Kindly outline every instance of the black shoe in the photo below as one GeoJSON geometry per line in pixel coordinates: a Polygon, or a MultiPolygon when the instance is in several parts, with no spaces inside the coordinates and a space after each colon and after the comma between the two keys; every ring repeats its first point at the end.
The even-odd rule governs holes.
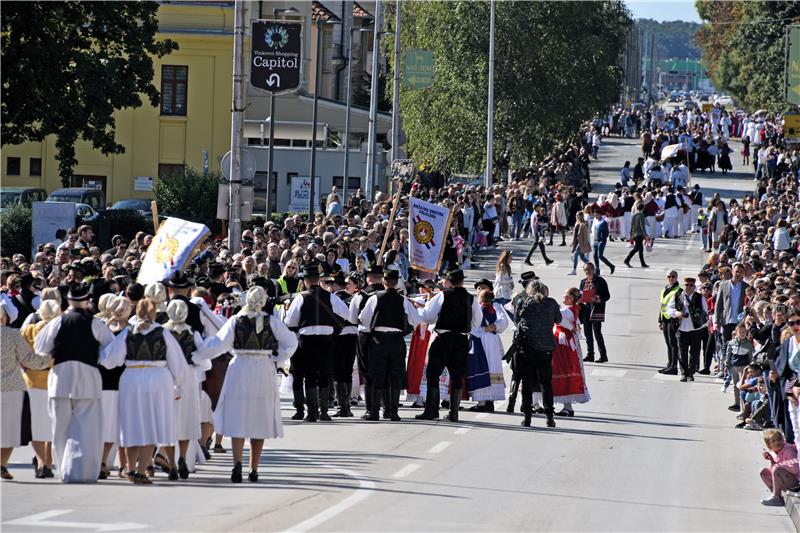
{"type": "Polygon", "coordinates": [[[556,427],[556,424],[552,414],[548,415],[546,423],[547,427],[553,428],[556,427]]]}
{"type": "Polygon", "coordinates": [[[570,417],[574,417],[574,411],[565,408],[560,411],[553,414],[557,415],[555,416],[570,417]]]}
{"type": "MultiPolygon", "coordinates": [[[[43,471],[43,469],[36,469],[35,472],[35,478],[38,479],[45,479],[46,477],[43,471]]],[[[108,476],[104,477],[102,476],[107,472],[104,472],[106,471],[101,469],[100,474],[97,479],[107,479],[107,477],[108,476]]]]}
{"type": "Polygon", "coordinates": [[[54,478],[54,474],[52,470],[46,465],[41,468],[41,472],[42,472],[44,478],[54,478]]]}
{"type": "Polygon", "coordinates": [[[593,355],[589,355],[585,357],[584,357],[583,361],[586,362],[594,362],[595,360],[593,355]]]}
{"type": "Polygon", "coordinates": [[[226,453],[226,449],[223,447],[221,443],[219,444],[215,444],[213,451],[215,453],[226,453]]]}
{"type": "Polygon", "coordinates": [[[312,413],[308,413],[303,420],[305,422],[310,422],[315,423],[319,420],[318,415],[312,415],[312,413]]]}
{"type": "Polygon", "coordinates": [[[374,410],[374,412],[366,414],[366,416],[361,418],[367,421],[380,421],[380,417],[378,412],[374,410]]]}
{"type": "Polygon", "coordinates": [[[531,418],[530,414],[526,414],[521,424],[522,427],[531,427],[531,418]]]}
{"type": "MultiPolygon", "coordinates": [[[[99,474],[98,477],[99,480],[104,480],[108,479],[109,475],[109,473],[107,467],[105,463],[101,463],[101,469],[99,474]]],[[[40,471],[41,470],[37,469],[35,477],[40,478],[39,475],[40,471]]],[[[42,475],[42,479],[44,477],[43,473],[42,475]]]]}
{"type": "Polygon", "coordinates": [[[687,382],[688,379],[687,376],[683,376],[680,378],[680,382],[687,382]]]}
{"type": "Polygon", "coordinates": [[[319,420],[321,421],[328,422],[332,421],[332,418],[325,412],[321,412],[319,416],[319,420]]]}
{"type": "Polygon", "coordinates": [[[168,479],[172,481],[178,480],[179,479],[179,475],[177,469],[173,468],[169,471],[168,475],[168,479]]]}
{"type": "Polygon", "coordinates": [[[290,418],[293,420],[303,420],[305,415],[304,411],[298,411],[290,418]]]}
{"type": "Polygon", "coordinates": [[[604,363],[608,362],[608,358],[606,356],[602,356],[595,362],[600,363],[604,363]]]}
{"type": "Polygon", "coordinates": [[[548,259],[547,259],[545,261],[546,265],[548,265],[548,266],[556,261],[548,259]]]}
{"type": "Polygon", "coordinates": [[[710,375],[710,370],[708,369],[702,369],[697,372],[697,373],[701,375],[710,375]]]}
{"type": "Polygon", "coordinates": [[[647,264],[641,264],[641,268],[649,268],[651,267],[647,264]]]}
{"type": "Polygon", "coordinates": [[[524,265],[525,264],[529,266],[533,266],[533,265],[529,259],[527,259],[524,261],[524,265]]]}
{"type": "Polygon", "coordinates": [[[230,477],[232,483],[242,483],[242,466],[241,462],[236,462],[231,474],[231,479],[230,477]]]}
{"type": "Polygon", "coordinates": [[[390,416],[390,420],[394,422],[398,422],[401,421],[401,417],[396,413],[392,413],[390,416]]]}
{"type": "Polygon", "coordinates": [[[610,275],[613,275],[615,270],[615,266],[613,265],[612,265],[609,267],[610,271],[610,275]]]}
{"type": "Polygon", "coordinates": [[[662,372],[662,374],[667,375],[676,375],[678,374],[678,370],[674,368],[669,368],[662,372]]]}
{"type": "Polygon", "coordinates": [[[208,461],[211,459],[211,455],[207,447],[203,446],[200,446],[200,448],[206,461],[208,461]]]}
{"type": "Polygon", "coordinates": [[[532,409],[532,412],[538,414],[545,414],[545,410],[544,407],[540,406],[536,406],[538,407],[532,409]]]}
{"type": "Polygon", "coordinates": [[[687,378],[688,381],[694,382],[695,380],[694,376],[692,375],[688,375],[687,378]]]}
{"type": "Polygon", "coordinates": [[[190,473],[186,464],[184,457],[179,457],[178,464],[178,469],[179,475],[181,479],[188,479],[190,473]]]}
{"type": "Polygon", "coordinates": [[[740,422],[734,427],[737,429],[743,429],[746,425],[746,423],[744,422],[740,422]]]}
{"type": "Polygon", "coordinates": [[[506,408],[506,412],[509,413],[514,413],[515,407],[515,403],[511,403],[510,400],[506,408]]]}
{"type": "Polygon", "coordinates": [[[426,406],[426,408],[422,413],[415,416],[415,419],[420,420],[432,420],[439,419],[439,415],[438,408],[434,410],[429,410],[426,406]]]}
{"type": "Polygon", "coordinates": [[[728,409],[729,411],[738,412],[741,410],[739,405],[732,405],[728,407],[728,409]]]}
{"type": "Polygon", "coordinates": [[[258,482],[259,476],[258,477],[258,472],[255,470],[251,470],[251,471],[248,476],[248,478],[251,483],[255,483],[258,482]]]}
{"type": "Polygon", "coordinates": [[[628,268],[632,268],[632,266],[629,261],[630,260],[625,260],[624,263],[628,268]]]}

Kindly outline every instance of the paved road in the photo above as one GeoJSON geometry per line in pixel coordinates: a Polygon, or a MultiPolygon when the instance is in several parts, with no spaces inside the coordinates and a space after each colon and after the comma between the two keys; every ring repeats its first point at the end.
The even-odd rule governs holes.
{"type": "MultiPolygon", "coordinates": [[[[410,420],[418,411],[405,407],[401,423],[367,423],[357,420],[311,425],[286,422],[286,439],[269,442],[260,485],[229,484],[230,454],[218,455],[186,482],[160,482],[149,488],[114,480],[95,485],[71,486],[33,480],[29,449],[15,451],[11,469],[17,480],[2,484],[2,529],[10,531],[94,530],[102,522],[110,529],[247,531],[251,530],[338,531],[477,531],[526,530],[793,531],[784,509],[764,508],[758,502],[764,493],[758,475],[761,445],[759,433],[735,430],[733,416],[725,408],[732,398],[721,393],[719,382],[703,376],[689,384],[656,373],[665,361],[663,342],[656,325],[657,297],[665,272],[674,266],[683,274],[696,273],[703,257],[697,236],[658,244],[648,259],[651,270],[627,269],[622,263],[626,245],[612,242],[608,255],[620,267],[608,280],[612,297],[604,329],[611,362],[586,366],[593,401],[577,408],[576,418],[558,420],[558,428],[545,429],[543,416],[535,416],[533,429],[520,428],[521,415],[462,413],[461,423],[421,423],[410,420]]],[[[606,142],[593,169],[597,184],[612,184],[624,159],[636,159],[637,142],[612,139],[606,142]]],[[[537,258],[535,269],[557,296],[578,280],[565,275],[569,269],[565,247],[549,250],[557,262],[545,268],[537,258]]],[[[695,177],[706,191],[745,192],[753,186],[749,175],[695,177]]],[[[491,256],[469,275],[477,279],[494,270],[491,256]]],[[[502,244],[514,249],[517,257],[525,252],[525,242],[502,244]]],[[[515,275],[522,271],[521,257],[514,264],[515,275]]],[[[284,403],[285,421],[291,413],[289,402],[284,403]]]]}

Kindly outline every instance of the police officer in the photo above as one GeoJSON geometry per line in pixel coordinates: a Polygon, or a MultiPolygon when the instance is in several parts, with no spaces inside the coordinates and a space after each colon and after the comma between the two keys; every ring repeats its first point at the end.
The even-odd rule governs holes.
{"type": "Polygon", "coordinates": [[[411,303],[398,292],[397,287],[400,277],[399,271],[395,269],[385,269],[383,278],[386,289],[378,291],[368,298],[365,306],[359,317],[360,322],[371,335],[368,351],[368,363],[373,384],[371,391],[373,395],[366,420],[375,421],[379,420],[379,411],[384,385],[388,380],[390,390],[387,410],[391,421],[401,421],[398,412],[400,397],[400,392],[404,385],[406,346],[404,338],[405,334],[410,333],[419,321],[418,313],[411,303]]]}
{"type": "Polygon", "coordinates": [[[661,292],[660,299],[660,308],[658,320],[659,326],[663,334],[667,348],[668,362],[667,366],[659,370],[660,374],[676,375],[679,357],[679,348],[677,338],[677,329],[672,318],[669,315],[667,308],[669,302],[673,299],[676,292],[680,289],[680,285],[678,281],[678,275],[675,270],[671,270],[667,276],[667,284],[661,292]]]}
{"type": "MultiPolygon", "coordinates": [[[[348,315],[348,319],[343,321],[341,332],[334,339],[334,379],[336,383],[336,394],[338,405],[338,411],[335,416],[342,417],[354,417],[350,407],[350,397],[352,386],[352,375],[356,352],[358,328],[358,320],[352,321],[348,315]]],[[[331,278],[333,293],[343,301],[349,307],[351,300],[359,289],[358,277],[353,275],[346,277],[342,271],[337,271],[331,278]]]]}
{"type": "Polygon", "coordinates": [[[350,314],[347,305],[337,296],[320,287],[320,264],[314,261],[304,268],[303,282],[305,290],[294,298],[286,314],[286,325],[297,330],[299,337],[298,349],[292,359],[293,390],[295,394],[295,407],[302,406],[296,393],[304,386],[305,398],[308,408],[308,414],[303,420],[308,422],[331,421],[330,417],[327,413],[329,398],[328,382],[332,369],[334,354],[334,329],[341,321],[349,318],[350,314]]]}
{"type": "Polygon", "coordinates": [[[370,338],[370,333],[363,323],[358,320],[361,312],[366,305],[369,296],[383,289],[382,278],[383,272],[379,267],[372,265],[366,272],[367,286],[351,299],[349,309],[349,322],[359,322],[358,330],[357,357],[359,370],[365,381],[365,397],[366,411],[362,418],[366,419],[371,411],[373,397],[371,391],[373,383],[368,370],[368,350],[370,338]]]}
{"type": "Polygon", "coordinates": [[[433,297],[419,313],[421,321],[430,324],[435,324],[436,338],[430,346],[426,376],[428,385],[425,411],[415,418],[423,420],[432,420],[439,417],[439,389],[436,385],[443,370],[447,367],[451,380],[451,390],[448,420],[457,422],[463,379],[466,372],[469,347],[469,333],[471,329],[480,327],[482,312],[478,300],[463,287],[464,275],[462,269],[448,271],[447,278],[451,286],[433,297]]]}

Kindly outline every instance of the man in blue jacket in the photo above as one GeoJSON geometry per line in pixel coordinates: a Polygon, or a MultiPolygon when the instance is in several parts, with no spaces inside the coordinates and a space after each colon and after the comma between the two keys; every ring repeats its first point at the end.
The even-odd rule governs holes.
{"type": "Polygon", "coordinates": [[[609,229],[607,221],[603,217],[599,209],[596,206],[593,211],[594,219],[592,227],[592,236],[594,260],[597,275],[600,276],[600,260],[609,267],[611,276],[615,272],[615,266],[604,256],[604,252],[609,236],[609,229]]]}

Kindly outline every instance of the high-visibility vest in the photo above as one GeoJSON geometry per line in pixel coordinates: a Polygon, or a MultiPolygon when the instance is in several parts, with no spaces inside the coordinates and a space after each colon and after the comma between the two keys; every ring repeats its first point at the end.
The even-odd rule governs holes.
{"type": "Polygon", "coordinates": [[[660,317],[664,320],[668,320],[671,318],[667,312],[667,307],[669,302],[680,288],[680,284],[675,284],[674,286],[667,288],[663,289],[661,296],[660,317]]]}

